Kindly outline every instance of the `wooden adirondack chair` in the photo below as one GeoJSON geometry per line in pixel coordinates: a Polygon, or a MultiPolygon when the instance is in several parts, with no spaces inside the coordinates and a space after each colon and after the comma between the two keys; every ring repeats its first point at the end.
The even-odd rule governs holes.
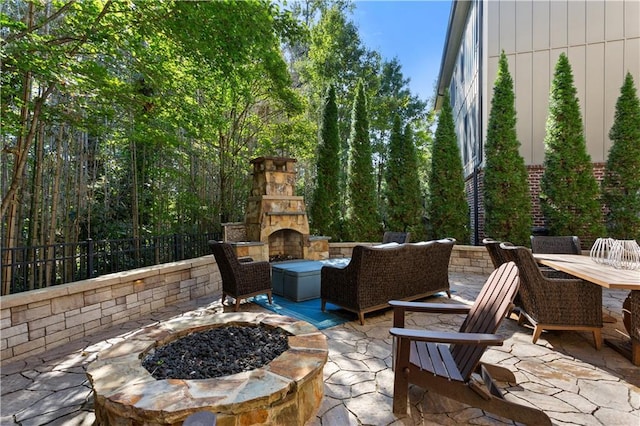
{"type": "Polygon", "coordinates": [[[397,351],[395,356],[393,412],[398,415],[407,414],[408,384],[413,383],[427,390],[504,417],[527,424],[552,425],[549,417],[541,410],[506,400],[493,381],[492,377],[515,384],[515,377],[511,371],[503,367],[481,363],[480,359],[488,345],[502,345],[503,338],[494,334],[511,307],[519,285],[518,269],[513,262],[507,262],[496,269],[487,280],[473,306],[458,304],[428,303],[391,301],[394,311],[394,327],[389,331],[397,340],[397,351]],[[468,314],[458,332],[448,332],[404,329],[404,316],[407,311],[419,312],[468,314]],[[484,386],[472,377],[473,372],[478,372],[484,381],[484,386]]]}

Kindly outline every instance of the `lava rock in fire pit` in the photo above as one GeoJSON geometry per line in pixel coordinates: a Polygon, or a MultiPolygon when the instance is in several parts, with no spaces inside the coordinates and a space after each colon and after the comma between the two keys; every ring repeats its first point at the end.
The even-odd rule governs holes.
{"type": "Polygon", "coordinates": [[[160,347],[153,349],[144,357],[142,364],[151,374],[156,379],[205,379],[225,376],[259,368],[267,364],[288,349],[288,333],[280,328],[273,328],[262,326],[226,326],[203,331],[195,332],[160,347]]]}

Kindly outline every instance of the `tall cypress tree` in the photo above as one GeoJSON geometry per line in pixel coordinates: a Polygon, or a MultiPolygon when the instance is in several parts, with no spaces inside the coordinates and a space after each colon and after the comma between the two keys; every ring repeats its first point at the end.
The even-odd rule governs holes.
{"type": "Polygon", "coordinates": [[[566,55],[562,53],[557,62],[551,87],[549,103],[549,114],[546,123],[544,173],[541,180],[541,199],[542,209],[552,235],[578,235],[588,246],[598,237],[604,235],[598,184],[593,174],[591,160],[587,152],[584,138],[581,114],[570,64],[566,55]]]}
{"type": "Polygon", "coordinates": [[[429,216],[433,238],[453,237],[461,244],[467,244],[469,240],[469,207],[466,201],[463,172],[461,158],[456,136],[449,94],[447,91],[444,98],[438,121],[432,152],[432,162],[429,182],[430,186],[429,216]]]}
{"type": "Polygon", "coordinates": [[[404,175],[403,192],[405,196],[404,201],[404,219],[406,226],[405,230],[409,231],[413,234],[412,238],[421,239],[426,239],[424,227],[422,223],[423,213],[423,193],[421,187],[419,168],[418,152],[416,147],[411,124],[407,123],[405,126],[403,137],[404,149],[404,175]]]}
{"type": "Polygon", "coordinates": [[[336,100],[335,86],[331,85],[327,90],[324,102],[322,120],[319,136],[316,185],[310,212],[311,226],[314,233],[330,236],[335,240],[340,240],[340,210],[339,202],[340,198],[339,189],[340,152],[340,143],[338,125],[338,111],[336,100]]]}
{"type": "Polygon", "coordinates": [[[372,148],[370,143],[366,99],[363,82],[359,81],[357,85],[352,114],[351,125],[348,185],[348,204],[347,213],[350,236],[353,240],[362,241],[376,241],[380,239],[382,232],[377,208],[375,179],[372,161],[372,148]]]}
{"type": "Polygon", "coordinates": [[[484,198],[485,212],[485,223],[484,227],[486,235],[499,240],[507,240],[519,245],[528,245],[532,224],[528,179],[528,174],[524,160],[519,153],[519,143],[516,132],[516,121],[515,98],[512,79],[509,72],[506,55],[503,51],[499,61],[497,78],[494,87],[485,148],[484,198]]]}
{"type": "Polygon", "coordinates": [[[401,118],[395,115],[389,146],[389,154],[386,166],[386,177],[387,223],[389,230],[395,231],[412,232],[416,236],[421,234],[420,226],[422,213],[422,200],[418,170],[418,160],[410,124],[406,125],[403,134],[401,118]]]}
{"type": "Polygon", "coordinates": [[[403,201],[402,197],[403,185],[403,144],[402,125],[400,116],[396,114],[393,119],[393,124],[390,136],[388,150],[388,155],[386,163],[385,177],[386,185],[385,189],[386,199],[386,225],[389,230],[394,231],[405,231],[402,216],[403,201]]]}
{"type": "Polygon", "coordinates": [[[607,229],[610,237],[622,239],[635,239],[640,242],[640,103],[634,83],[632,75],[627,72],[616,106],[614,123],[608,134],[613,143],[609,151],[602,188],[603,192],[603,199],[609,210],[607,218],[607,229]]]}

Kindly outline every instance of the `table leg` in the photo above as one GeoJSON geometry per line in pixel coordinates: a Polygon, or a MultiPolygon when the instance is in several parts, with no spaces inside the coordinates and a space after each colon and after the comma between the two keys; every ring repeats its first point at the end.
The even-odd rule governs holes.
{"type": "Polygon", "coordinates": [[[632,329],[632,324],[640,321],[640,319],[632,318],[633,315],[638,315],[639,313],[632,308],[632,293],[634,298],[639,298],[640,291],[634,290],[629,293],[623,304],[623,323],[628,334],[631,336],[629,340],[623,341],[616,341],[608,339],[605,339],[605,344],[624,356],[632,362],[632,364],[640,366],[640,342],[638,339],[639,336],[634,336],[634,333],[632,329]]]}

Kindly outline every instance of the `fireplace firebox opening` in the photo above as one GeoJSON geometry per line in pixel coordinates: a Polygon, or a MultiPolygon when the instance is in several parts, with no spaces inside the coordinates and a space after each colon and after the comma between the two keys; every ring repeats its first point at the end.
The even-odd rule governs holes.
{"type": "Polygon", "coordinates": [[[295,230],[289,229],[283,229],[274,232],[270,235],[268,243],[269,247],[269,257],[270,261],[276,261],[300,259],[304,259],[304,238],[303,234],[295,230]]]}

